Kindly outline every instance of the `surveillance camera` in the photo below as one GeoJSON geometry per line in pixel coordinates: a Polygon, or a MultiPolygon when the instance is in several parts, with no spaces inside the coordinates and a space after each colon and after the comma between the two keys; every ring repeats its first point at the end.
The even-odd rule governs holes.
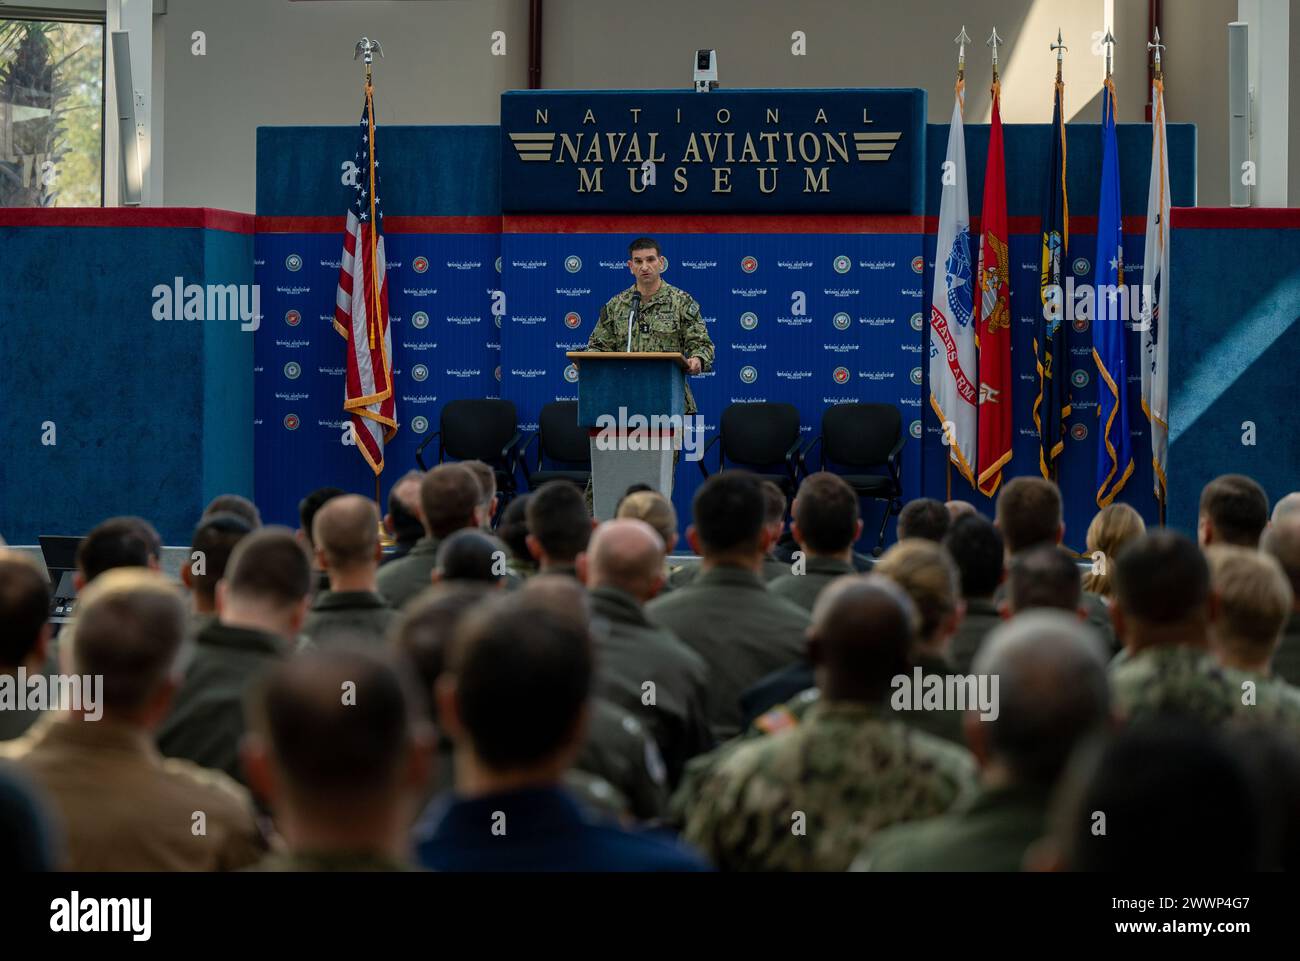
{"type": "Polygon", "coordinates": [[[694,84],[696,92],[707,92],[718,87],[718,78],[716,50],[712,49],[698,49],[695,54],[694,77],[694,84]]]}

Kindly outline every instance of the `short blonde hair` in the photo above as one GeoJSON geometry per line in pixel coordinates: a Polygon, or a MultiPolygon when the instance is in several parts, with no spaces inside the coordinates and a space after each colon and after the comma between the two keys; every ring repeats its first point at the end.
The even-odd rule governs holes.
{"type": "Polygon", "coordinates": [[[1112,503],[1097,513],[1090,523],[1086,535],[1087,559],[1098,560],[1094,557],[1099,551],[1102,556],[1100,564],[1094,563],[1092,570],[1083,575],[1083,590],[1107,597],[1112,596],[1113,590],[1109,573],[1118,554],[1122,547],[1145,533],[1145,522],[1134,508],[1124,503],[1112,503]]]}
{"type": "Polygon", "coordinates": [[[943,619],[955,611],[960,598],[959,575],[955,564],[945,548],[934,542],[918,538],[911,538],[900,541],[888,550],[875,564],[871,571],[893,580],[911,597],[920,614],[919,637],[922,642],[931,641],[943,619]]]}
{"type": "Polygon", "coordinates": [[[1221,645],[1250,656],[1271,653],[1278,641],[1292,610],[1293,593],[1285,572],[1274,556],[1245,547],[1226,545],[1211,545],[1206,551],[1211,577],[1211,590],[1219,599],[1219,617],[1212,627],[1216,639],[1221,645]]]}
{"type": "Polygon", "coordinates": [[[637,519],[645,522],[659,534],[667,547],[677,535],[678,519],[671,502],[660,493],[653,491],[637,491],[625,497],[617,509],[616,517],[637,519]]]}

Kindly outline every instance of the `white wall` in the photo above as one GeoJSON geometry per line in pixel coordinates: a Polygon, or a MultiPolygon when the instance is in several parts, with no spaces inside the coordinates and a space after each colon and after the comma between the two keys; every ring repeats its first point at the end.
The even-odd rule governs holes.
{"type": "MultiPolygon", "coordinates": [[[[253,210],[254,130],[259,124],[353,124],[360,110],[360,65],[351,61],[352,44],[365,32],[382,40],[387,56],[376,69],[382,123],[497,123],[501,91],[526,86],[528,0],[168,0],[159,32],[166,49],[154,52],[165,82],[163,138],[165,203],[253,210]],[[490,33],[506,31],[507,57],[490,56],[490,33]],[[189,54],[194,30],[207,33],[207,57],[189,54]]],[[[967,119],[983,122],[988,116],[989,59],[985,41],[994,23],[1003,37],[1003,117],[1008,122],[1047,122],[1055,57],[1048,48],[1060,26],[1070,49],[1066,57],[1067,111],[1079,120],[1097,121],[1102,67],[1091,36],[1104,28],[1105,0],[800,0],[659,0],[650,5],[601,0],[545,0],[543,84],[553,88],[656,88],[689,86],[692,51],[698,46],[717,47],[725,87],[920,86],[928,89],[930,121],[945,122],[950,111],[956,50],[951,41],[964,22],[975,43],[968,54],[967,119]],[[791,32],[806,32],[808,56],[791,56],[791,32]]],[[[1236,16],[1236,0],[1164,0],[1168,119],[1195,122],[1199,129],[1199,204],[1226,205],[1226,24],[1236,16]]],[[[1145,0],[1113,0],[1120,121],[1142,121],[1147,97],[1145,0]]],[[[1290,151],[1293,174],[1300,173],[1300,148],[1290,151]]],[[[1300,183],[1291,176],[1292,197],[1300,197],[1300,183]]],[[[1292,70],[1290,83],[1300,83],[1300,70],[1292,70]]]]}

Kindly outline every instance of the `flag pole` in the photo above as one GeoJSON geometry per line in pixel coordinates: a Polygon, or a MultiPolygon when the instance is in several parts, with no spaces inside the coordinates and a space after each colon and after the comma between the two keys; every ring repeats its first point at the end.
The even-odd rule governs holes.
{"type": "MultiPolygon", "coordinates": [[[[967,44],[971,41],[963,23],[960,33],[953,41],[959,48],[957,73],[955,87],[955,92],[959,102],[961,112],[964,118],[965,53],[967,44]]],[[[946,501],[952,501],[952,458],[950,449],[949,453],[945,460],[945,479],[946,501]]],[[[936,255],[936,270],[937,268],[937,253],[936,255]]]]}
{"type": "MultiPolygon", "coordinates": [[[[1153,41],[1147,43],[1147,49],[1153,52],[1152,76],[1161,107],[1163,107],[1163,99],[1164,85],[1163,81],[1162,50],[1167,47],[1161,41],[1158,25],[1154,29],[1153,41]]],[[[1157,496],[1159,520],[1159,526],[1163,528],[1167,525],[1166,512],[1166,503],[1167,491],[1164,483],[1159,483],[1157,496]]],[[[1155,123],[1156,117],[1155,113],[1156,105],[1153,97],[1151,121],[1155,123]]],[[[1160,188],[1161,206],[1163,206],[1164,184],[1160,188]]],[[[1162,221],[1160,228],[1162,235],[1166,225],[1162,221]]],[[[1162,115],[1160,121],[1163,126],[1164,121],[1162,115]]],[[[1161,165],[1161,174],[1163,177],[1163,165],[1161,165]]]]}
{"type": "MultiPolygon", "coordinates": [[[[1062,147],[1062,168],[1064,173],[1065,159],[1064,151],[1065,147],[1064,130],[1065,120],[1063,90],[1063,58],[1067,47],[1063,42],[1062,32],[1058,27],[1058,35],[1055,43],[1049,45],[1049,49],[1056,53],[1055,96],[1059,100],[1062,147]]],[[[1049,470],[1050,480],[1059,486],[1059,458],[1053,457],[1050,462],[1049,470]]],[[[1068,249],[1068,220],[1063,225],[1064,229],[1063,242],[1068,249]]]]}

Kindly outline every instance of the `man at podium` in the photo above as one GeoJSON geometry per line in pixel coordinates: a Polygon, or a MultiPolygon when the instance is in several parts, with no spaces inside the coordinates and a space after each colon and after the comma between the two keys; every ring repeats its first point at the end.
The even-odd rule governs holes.
{"type": "MultiPolygon", "coordinates": [[[[711,369],[714,359],[714,347],[696,301],[686,292],[661,280],[663,260],[658,242],[650,237],[639,237],[630,244],[627,264],[635,280],[635,284],[606,302],[588,341],[588,350],[607,352],[680,352],[687,360],[689,374],[698,374],[711,369]]],[[[688,384],[685,389],[685,414],[696,414],[697,409],[688,384]]]]}

